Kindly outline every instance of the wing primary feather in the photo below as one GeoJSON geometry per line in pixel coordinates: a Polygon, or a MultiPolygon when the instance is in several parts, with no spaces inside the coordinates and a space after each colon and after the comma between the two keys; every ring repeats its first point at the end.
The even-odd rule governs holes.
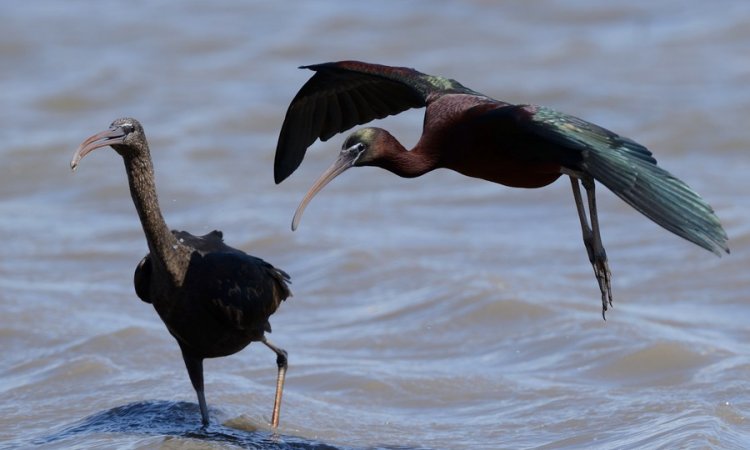
{"type": "Polygon", "coordinates": [[[667,230],[719,255],[723,252],[728,252],[727,236],[712,208],[695,192],[688,185],[657,165],[652,153],[644,146],[603,128],[573,116],[563,114],[547,108],[522,105],[521,123],[525,124],[529,130],[564,148],[580,153],[582,157],[581,165],[585,171],[634,208],[667,230]]]}

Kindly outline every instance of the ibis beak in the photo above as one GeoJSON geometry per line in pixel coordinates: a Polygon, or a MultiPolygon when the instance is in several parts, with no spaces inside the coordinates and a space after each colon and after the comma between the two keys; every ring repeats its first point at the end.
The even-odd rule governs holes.
{"type": "Polygon", "coordinates": [[[340,153],[337,159],[318,179],[310,189],[300,203],[294,215],[291,227],[293,231],[297,229],[303,213],[307,205],[317,193],[321,190],[330,182],[339,175],[354,166],[361,153],[347,149],[343,149],[340,153]]]}
{"type": "Polygon", "coordinates": [[[109,129],[96,134],[88,138],[80,144],[73,156],[70,165],[72,170],[75,170],[78,164],[82,158],[95,149],[105,146],[115,144],[122,144],[126,134],[121,127],[114,126],[109,129]]]}

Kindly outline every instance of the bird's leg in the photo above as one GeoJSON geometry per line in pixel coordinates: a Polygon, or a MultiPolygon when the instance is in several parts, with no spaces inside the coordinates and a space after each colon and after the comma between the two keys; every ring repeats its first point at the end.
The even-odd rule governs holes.
{"type": "Polygon", "coordinates": [[[591,221],[591,229],[593,233],[593,251],[595,262],[594,266],[600,286],[602,294],[603,316],[607,309],[607,305],[612,306],[611,272],[609,268],[606,252],[601,239],[595,195],[595,181],[590,177],[586,177],[581,181],[587,192],[587,196],[589,208],[589,217],[591,221]],[[603,281],[604,287],[601,286],[603,281]]]}
{"type": "Polygon", "coordinates": [[[590,262],[593,264],[594,260],[592,246],[592,232],[588,222],[581,195],[578,179],[573,176],[570,176],[574,197],[579,218],[584,242],[590,262]]]}
{"type": "Polygon", "coordinates": [[[274,406],[273,408],[271,424],[273,428],[277,428],[279,421],[281,402],[286,371],[288,366],[287,355],[286,351],[276,346],[269,341],[268,341],[264,335],[261,342],[263,343],[269,348],[276,353],[278,370],[274,406]]]}
{"type": "Polygon", "coordinates": [[[209,425],[209,416],[204,393],[203,370],[203,359],[194,357],[186,354],[183,349],[183,358],[192,384],[197,394],[202,420],[202,425],[205,427],[209,425]]]}
{"type": "Polygon", "coordinates": [[[609,269],[606,253],[601,240],[595,196],[595,186],[594,181],[591,177],[585,176],[580,177],[581,182],[586,190],[591,224],[590,226],[587,218],[578,182],[578,178],[572,175],[570,177],[577,209],[581,225],[583,240],[591,263],[600,288],[602,299],[602,316],[606,319],[605,314],[608,308],[612,303],[611,280],[611,273],[609,269]]]}

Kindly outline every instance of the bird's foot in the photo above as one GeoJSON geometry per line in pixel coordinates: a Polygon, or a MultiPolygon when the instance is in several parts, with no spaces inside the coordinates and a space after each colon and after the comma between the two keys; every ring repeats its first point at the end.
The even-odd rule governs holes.
{"type": "Polygon", "coordinates": [[[612,305],[613,301],[611,283],[611,273],[605,253],[594,258],[593,257],[592,266],[601,292],[602,300],[602,315],[604,320],[606,320],[606,312],[612,305]]]}
{"type": "Polygon", "coordinates": [[[584,242],[587,253],[600,289],[602,300],[602,315],[604,320],[606,320],[606,312],[612,305],[613,299],[611,285],[611,272],[608,265],[608,261],[605,249],[600,244],[597,249],[592,236],[584,236],[584,242]]]}

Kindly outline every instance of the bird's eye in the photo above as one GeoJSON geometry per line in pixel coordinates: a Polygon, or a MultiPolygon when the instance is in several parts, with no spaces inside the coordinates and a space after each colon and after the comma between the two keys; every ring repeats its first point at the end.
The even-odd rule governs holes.
{"type": "Polygon", "coordinates": [[[119,128],[126,134],[132,133],[133,132],[135,128],[133,124],[129,123],[124,123],[120,125],[119,124],[119,128]]]}
{"type": "Polygon", "coordinates": [[[362,152],[366,149],[365,144],[361,143],[358,143],[356,146],[356,151],[358,152],[362,152]]]}

